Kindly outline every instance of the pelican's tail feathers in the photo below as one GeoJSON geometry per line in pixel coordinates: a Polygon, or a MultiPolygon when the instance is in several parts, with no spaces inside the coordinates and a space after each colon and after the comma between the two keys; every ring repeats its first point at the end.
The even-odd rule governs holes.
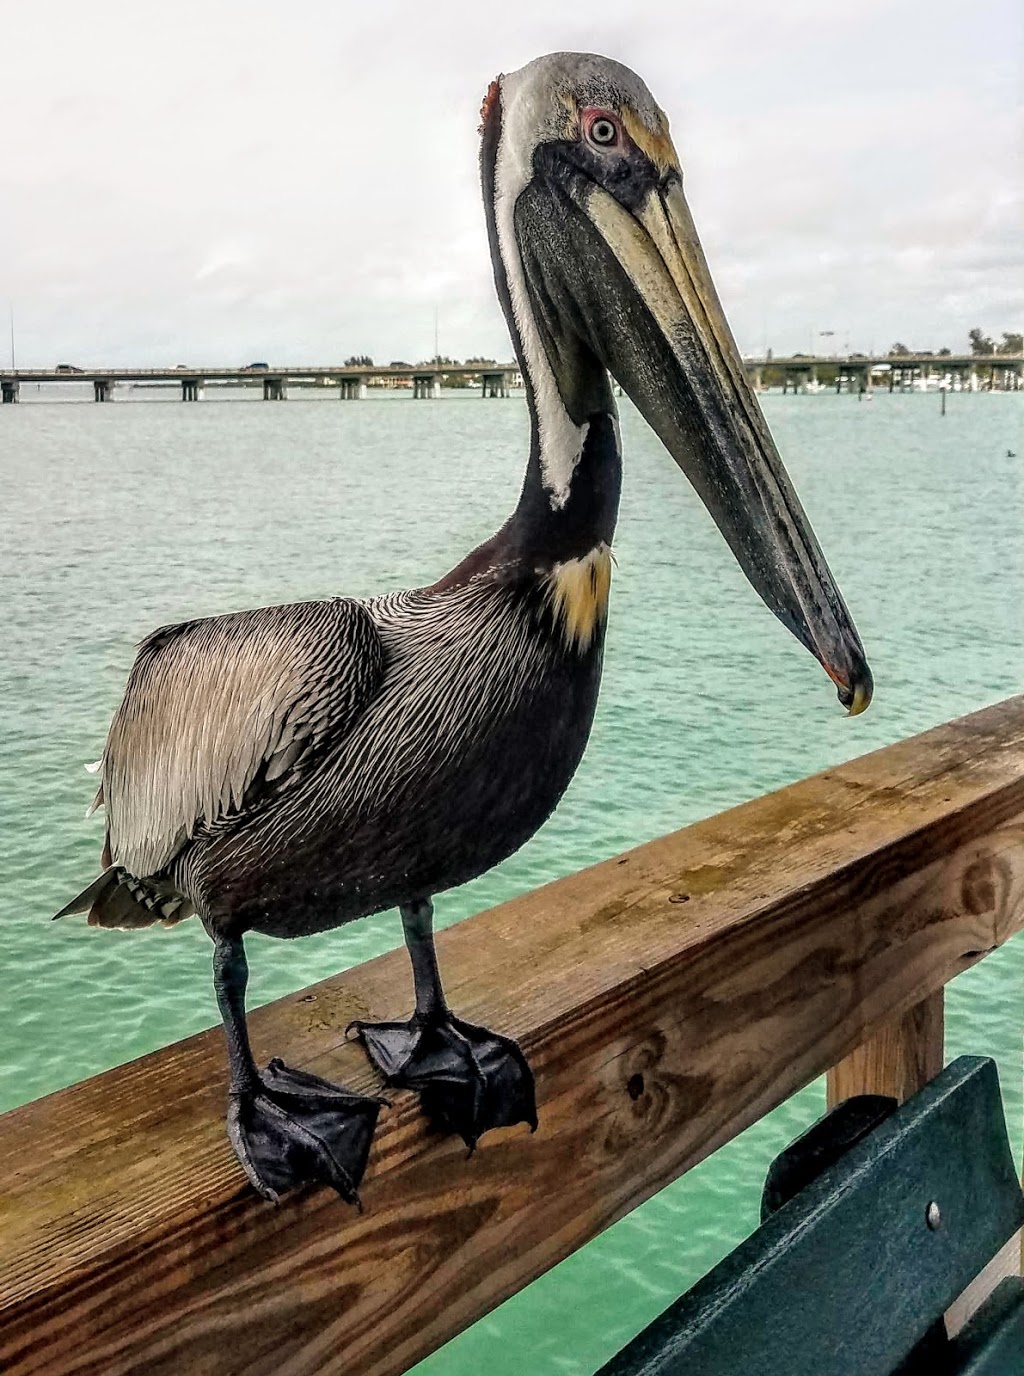
{"type": "Polygon", "coordinates": [[[103,898],[117,883],[117,872],[115,867],[108,867],[80,893],[54,915],[53,921],[67,916],[89,911],[95,902],[101,902],[103,898]]]}
{"type": "Polygon", "coordinates": [[[137,879],[119,866],[110,866],[55,916],[54,920],[77,913],[88,912],[88,924],[110,929],[131,930],[150,926],[160,922],[169,927],[191,915],[195,911],[190,901],[175,893],[160,893],[155,886],[137,879]]]}

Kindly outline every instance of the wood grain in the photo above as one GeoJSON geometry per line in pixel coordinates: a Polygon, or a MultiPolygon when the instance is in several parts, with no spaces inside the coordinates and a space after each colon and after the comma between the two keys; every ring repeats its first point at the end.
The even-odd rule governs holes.
{"type": "MultiPolygon", "coordinates": [[[[359,1214],[325,1192],[308,1192],[275,1209],[258,1201],[242,1180],[224,1137],[225,1065],[219,1030],[194,1038],[0,1117],[0,1147],[6,1167],[0,1192],[0,1368],[9,1373],[348,1373],[398,1374],[568,1254],[853,1050],[887,1019],[899,1018],[1024,925],[1024,699],[1018,698],[820,775],[530,893],[441,933],[438,945],[452,1001],[461,1014],[519,1037],[537,1072],[541,1127],[490,1134],[470,1161],[459,1143],[428,1135],[411,1096],[396,1095],[378,1130],[359,1214]]],[[[255,1050],[368,1090],[374,1084],[361,1053],[343,1038],[350,1018],[401,1015],[412,1003],[404,953],[392,953],[259,1011],[251,1017],[255,1050]]]]}
{"type": "Polygon", "coordinates": [[[901,1103],[919,1090],[944,1068],[944,991],[940,989],[913,1006],[900,1016],[886,1020],[857,1048],[827,1073],[828,1107],[859,1094],[877,1094],[895,1097],[901,1103]]]}

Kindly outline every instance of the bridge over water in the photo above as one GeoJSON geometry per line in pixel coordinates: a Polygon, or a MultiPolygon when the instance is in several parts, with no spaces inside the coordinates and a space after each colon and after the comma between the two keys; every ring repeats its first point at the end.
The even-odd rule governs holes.
{"type": "MultiPolygon", "coordinates": [[[[95,402],[110,402],[118,385],[171,385],[180,387],[182,401],[200,401],[207,383],[239,387],[261,387],[264,401],[286,400],[289,386],[336,386],[341,400],[365,398],[368,386],[407,387],[415,400],[439,397],[442,380],[480,386],[483,397],[505,397],[521,380],[517,363],[456,365],[320,365],[224,367],[108,368],[0,369],[0,399],[4,403],[18,402],[21,384],[91,384],[95,402]]],[[[751,357],[743,363],[756,389],[780,380],[784,392],[819,388],[824,374],[837,391],[869,392],[878,386],[902,390],[935,380],[955,390],[1019,390],[1024,384],[1024,354],[940,355],[920,353],[896,356],[882,355],[751,357]]]]}
{"type": "Polygon", "coordinates": [[[310,365],[284,366],[136,368],[76,368],[66,365],[53,369],[0,369],[0,391],[3,403],[17,402],[21,384],[91,384],[95,402],[110,401],[117,385],[174,385],[180,387],[182,401],[200,401],[207,384],[262,388],[264,400],[285,400],[289,384],[303,386],[337,386],[342,400],[364,398],[368,384],[408,388],[416,400],[439,396],[442,379],[462,381],[467,385],[480,385],[484,397],[504,397],[520,378],[518,364],[394,365],[382,366],[310,365]]]}
{"type": "Polygon", "coordinates": [[[903,355],[793,356],[777,358],[772,356],[745,359],[745,367],[758,390],[773,377],[781,382],[783,392],[803,390],[820,385],[822,373],[831,381],[837,392],[844,390],[866,393],[879,386],[901,391],[933,381],[954,390],[1020,390],[1024,383],[1024,354],[954,354],[911,353],[903,355]]]}

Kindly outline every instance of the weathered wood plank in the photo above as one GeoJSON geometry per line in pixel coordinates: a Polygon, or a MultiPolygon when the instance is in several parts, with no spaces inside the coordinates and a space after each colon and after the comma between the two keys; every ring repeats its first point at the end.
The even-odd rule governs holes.
{"type": "MultiPolygon", "coordinates": [[[[537,1072],[541,1127],[490,1135],[469,1162],[460,1144],[426,1135],[413,1099],[401,1094],[381,1120],[359,1214],[321,1191],[272,1209],[244,1188],[223,1136],[224,1060],[219,1032],[206,1033],[0,1118],[0,1145],[7,1168],[0,1198],[0,1368],[8,1372],[383,1373],[398,1373],[569,1253],[854,1049],[884,1020],[900,1016],[1024,925],[1024,699],[1015,699],[746,805],[503,905],[440,934],[439,947],[453,1004],[465,1015],[519,1037],[537,1072]]],[[[391,954],[260,1011],[251,1018],[255,1049],[366,1089],[373,1083],[360,1053],[343,1039],[352,1016],[395,1016],[412,1001],[403,954],[391,954]]]]}
{"type": "Polygon", "coordinates": [[[886,1020],[861,1045],[828,1072],[827,1087],[829,1108],[858,1094],[880,1094],[894,1097],[901,1103],[919,1090],[939,1073],[944,1063],[944,992],[940,988],[898,1017],[886,1020]]]}

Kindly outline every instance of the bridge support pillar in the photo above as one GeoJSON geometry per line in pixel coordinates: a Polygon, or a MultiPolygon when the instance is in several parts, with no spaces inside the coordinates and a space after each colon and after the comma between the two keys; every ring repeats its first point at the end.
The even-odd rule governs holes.
{"type": "Polygon", "coordinates": [[[263,400],[268,401],[282,401],[288,398],[285,379],[281,377],[269,377],[264,377],[263,388],[263,400]]]}
{"type": "Polygon", "coordinates": [[[9,378],[5,378],[0,381],[0,403],[5,404],[13,404],[19,402],[19,389],[20,385],[17,379],[9,378]]]}
{"type": "Polygon", "coordinates": [[[481,375],[482,385],[482,396],[493,398],[508,396],[508,386],[507,375],[503,372],[486,372],[481,375]]]}
{"type": "Polygon", "coordinates": [[[94,379],[94,401],[98,403],[112,401],[113,384],[109,379],[94,379]]]}
{"type": "Polygon", "coordinates": [[[194,378],[182,379],[182,400],[186,402],[193,402],[198,401],[202,398],[203,384],[201,379],[194,378]]]}
{"type": "Polygon", "coordinates": [[[364,378],[360,377],[341,378],[340,389],[340,400],[366,399],[366,383],[364,378]]]}
{"type": "Polygon", "coordinates": [[[440,395],[440,376],[436,374],[423,374],[413,376],[413,399],[437,399],[440,395]]]}

